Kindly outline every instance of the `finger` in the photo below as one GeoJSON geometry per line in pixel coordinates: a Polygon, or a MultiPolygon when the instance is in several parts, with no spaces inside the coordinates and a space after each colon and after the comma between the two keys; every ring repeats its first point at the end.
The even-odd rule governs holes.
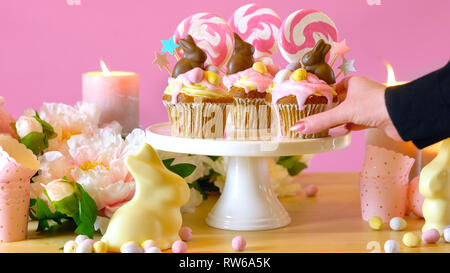
{"type": "Polygon", "coordinates": [[[351,77],[346,77],[337,84],[335,90],[338,96],[339,101],[341,101],[345,100],[347,93],[348,88],[348,84],[349,80],[351,77]]]}
{"type": "Polygon", "coordinates": [[[301,120],[292,127],[291,130],[304,134],[309,134],[319,132],[336,126],[342,124],[346,123],[350,121],[347,117],[347,109],[344,104],[324,112],[307,117],[301,120]]]}

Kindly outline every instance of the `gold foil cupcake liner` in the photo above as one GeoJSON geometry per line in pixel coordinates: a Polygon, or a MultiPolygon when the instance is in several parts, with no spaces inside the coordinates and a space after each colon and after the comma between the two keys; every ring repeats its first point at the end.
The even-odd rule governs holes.
{"type": "Polygon", "coordinates": [[[191,138],[224,138],[227,113],[226,109],[229,104],[225,103],[208,103],[204,102],[184,103],[178,103],[174,104],[167,101],[162,101],[168,111],[171,128],[171,132],[173,136],[191,138]]]}
{"type": "Polygon", "coordinates": [[[233,139],[246,140],[262,140],[270,137],[270,131],[272,119],[271,114],[271,107],[266,102],[264,98],[249,99],[235,98],[235,103],[234,103],[230,114],[231,120],[230,128],[227,132],[227,136],[233,139]]]}
{"type": "Polygon", "coordinates": [[[318,133],[310,134],[301,134],[296,132],[290,131],[291,127],[300,120],[311,115],[317,114],[325,111],[326,104],[306,104],[303,110],[300,110],[300,107],[296,104],[277,104],[276,107],[278,113],[280,130],[282,136],[289,138],[296,138],[307,139],[324,137],[328,136],[328,129],[318,133]]]}

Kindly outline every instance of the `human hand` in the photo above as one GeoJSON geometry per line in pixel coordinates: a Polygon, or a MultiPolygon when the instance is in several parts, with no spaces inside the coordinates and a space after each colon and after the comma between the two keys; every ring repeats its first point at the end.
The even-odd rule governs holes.
{"type": "Polygon", "coordinates": [[[346,78],[336,85],[336,90],[339,100],[343,102],[336,107],[327,111],[304,118],[294,125],[290,130],[305,134],[309,134],[318,132],[340,125],[345,124],[346,128],[350,130],[359,130],[369,128],[379,128],[385,132],[388,136],[395,140],[402,140],[398,132],[394,126],[390,118],[386,107],[384,94],[386,87],[382,84],[360,76],[355,76],[346,78]]]}

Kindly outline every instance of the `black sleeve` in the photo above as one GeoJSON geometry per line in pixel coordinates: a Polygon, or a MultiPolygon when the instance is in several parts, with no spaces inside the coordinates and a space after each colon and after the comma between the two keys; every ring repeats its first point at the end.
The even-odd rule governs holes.
{"type": "Polygon", "coordinates": [[[420,149],[444,139],[450,137],[450,61],[446,66],[405,85],[390,87],[386,89],[385,95],[385,99],[388,112],[393,123],[403,140],[408,141],[412,140],[415,145],[420,149]]]}

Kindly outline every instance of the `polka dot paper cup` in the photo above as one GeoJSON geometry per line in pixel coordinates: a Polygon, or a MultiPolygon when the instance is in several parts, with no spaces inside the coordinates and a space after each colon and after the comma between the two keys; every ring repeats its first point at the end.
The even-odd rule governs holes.
{"type": "Polygon", "coordinates": [[[366,154],[363,169],[360,175],[360,193],[362,218],[367,221],[374,216],[379,216],[385,223],[389,222],[392,217],[404,217],[406,208],[409,173],[414,163],[414,159],[404,155],[376,146],[368,145],[366,150],[366,154]]]}
{"type": "Polygon", "coordinates": [[[13,138],[8,135],[0,135],[0,243],[17,241],[25,239],[27,234],[28,214],[30,194],[30,179],[36,173],[39,168],[39,162],[34,154],[23,145],[13,138]]]}

